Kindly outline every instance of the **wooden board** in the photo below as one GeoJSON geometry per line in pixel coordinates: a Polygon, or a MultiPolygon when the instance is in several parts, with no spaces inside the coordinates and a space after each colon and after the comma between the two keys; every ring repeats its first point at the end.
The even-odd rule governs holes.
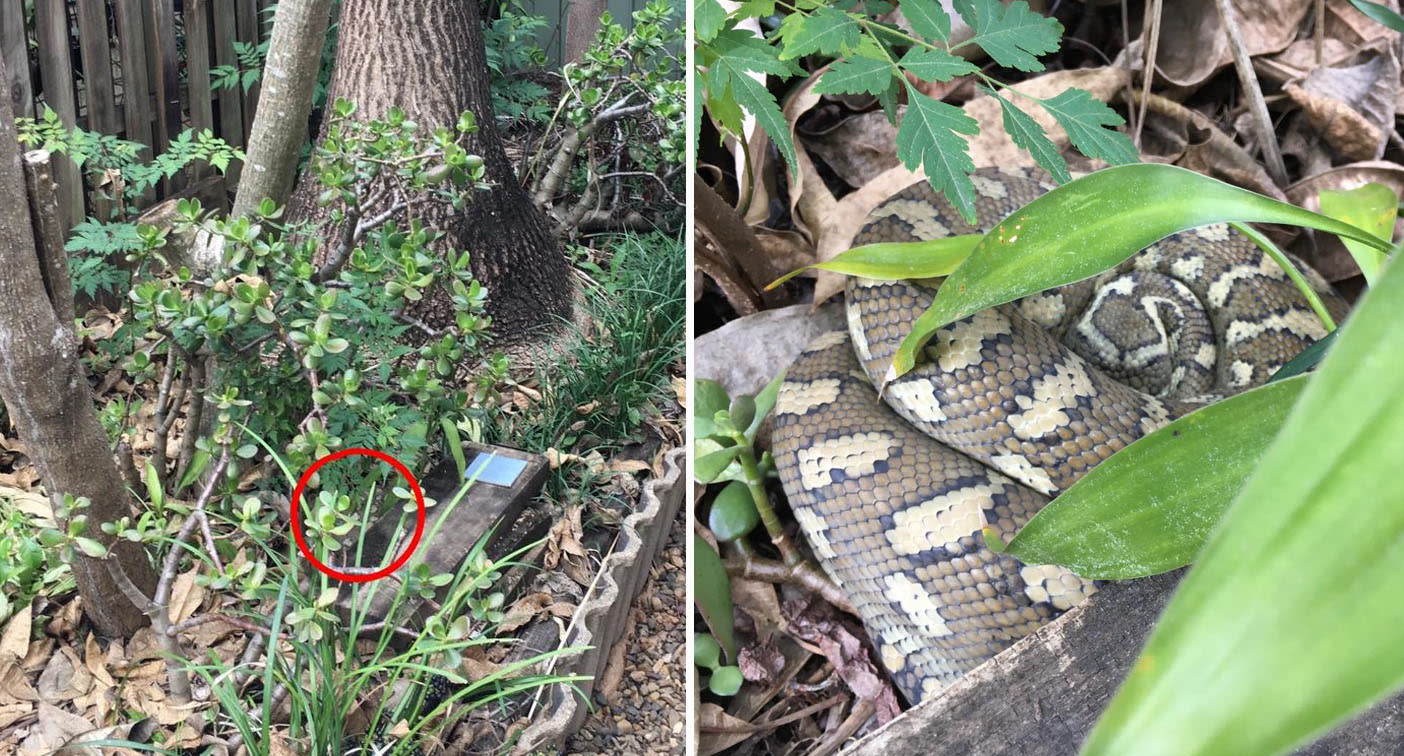
{"type": "MultiPolygon", "coordinates": [[[[1088,601],[971,672],[936,697],[923,702],[844,751],[842,756],[913,756],[934,753],[987,754],[1019,754],[1023,756],[1073,756],[1130,669],[1183,572],[1179,572],[1106,586],[1088,601]]],[[[1297,753],[1303,756],[1329,756],[1336,754],[1375,756],[1404,753],[1404,697],[1394,696],[1297,753]]]]}
{"type": "Polygon", "coordinates": [[[198,132],[207,129],[213,131],[215,125],[209,75],[212,56],[212,46],[210,36],[209,0],[186,0],[184,4],[183,24],[185,32],[185,44],[187,79],[187,96],[190,106],[190,120],[192,128],[198,132]]]}
{"type": "Polygon", "coordinates": [[[102,0],[77,0],[77,10],[80,52],[87,109],[87,129],[105,134],[118,134],[121,128],[115,102],[111,54],[111,41],[108,34],[106,2],[102,0]]]}
{"type": "MultiPolygon", "coordinates": [[[[65,2],[40,3],[35,6],[36,36],[38,47],[42,98],[57,113],[64,124],[70,128],[76,125],[76,99],[73,87],[73,72],[70,57],[69,30],[65,2]]],[[[79,169],[69,160],[57,160],[54,168],[64,228],[69,229],[84,217],[83,185],[79,169]]]]}
{"type": "MultiPolygon", "coordinates": [[[[232,0],[235,6],[238,31],[238,40],[246,44],[257,46],[260,40],[260,29],[257,0],[232,0]]],[[[250,134],[259,91],[258,85],[254,84],[243,97],[243,132],[246,137],[250,134]]]]}
{"type": "Polygon", "coordinates": [[[155,61],[156,123],[155,151],[163,154],[171,139],[178,135],[181,129],[182,113],[179,84],[179,59],[177,53],[173,0],[150,0],[149,8],[153,24],[149,32],[154,41],[151,50],[151,59],[155,61]]]}

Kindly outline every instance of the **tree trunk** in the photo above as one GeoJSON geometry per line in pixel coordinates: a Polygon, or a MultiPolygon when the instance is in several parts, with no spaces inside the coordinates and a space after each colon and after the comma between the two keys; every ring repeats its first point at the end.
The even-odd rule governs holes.
{"type": "MultiPolygon", "coordinates": [[[[279,206],[286,205],[293,188],[297,166],[305,140],[332,0],[284,0],[278,4],[262,78],[260,107],[256,110],[242,171],[230,216],[236,218],[253,212],[264,199],[271,199],[279,206]]],[[[223,251],[223,238],[202,236],[192,246],[189,257],[194,268],[208,272],[219,264],[223,251]]]]}
{"type": "Polygon", "coordinates": [[[564,44],[564,63],[579,63],[590,46],[600,26],[602,16],[608,9],[608,0],[570,0],[568,8],[564,44]]]}
{"type": "MultiPolygon", "coordinates": [[[[421,213],[429,223],[448,233],[447,244],[471,252],[473,274],[486,286],[495,342],[506,345],[525,342],[534,333],[570,317],[572,287],[567,263],[543,213],[533,205],[515,177],[495,125],[478,0],[345,0],[340,14],[338,46],[328,100],[345,99],[356,103],[356,119],[384,119],[392,107],[399,107],[425,130],[455,125],[462,110],[473,111],[480,129],[467,140],[466,149],[482,157],[493,189],[476,193],[461,213],[446,207],[430,208],[421,213]]],[[[315,215],[318,189],[313,178],[304,175],[290,202],[289,219],[304,219],[315,215]]],[[[446,296],[426,297],[426,310],[415,313],[434,326],[451,322],[452,306],[446,296]]]]}
{"type": "MultiPolygon", "coordinates": [[[[89,499],[87,535],[107,545],[114,551],[116,563],[139,588],[150,591],[157,581],[142,546],[101,533],[101,524],[130,514],[129,496],[106,442],[78,354],[72,322],[57,314],[72,311],[72,291],[56,284],[68,277],[55,275],[49,264],[67,264],[61,260],[41,260],[28,206],[21,200],[26,194],[10,97],[0,97],[0,193],[12,200],[0,204],[0,395],[52,502],[57,506],[66,494],[89,499]],[[54,291],[46,291],[46,280],[55,280],[54,291]]],[[[149,624],[146,617],[123,596],[108,571],[109,562],[78,555],[71,567],[88,615],[100,633],[111,636],[128,635],[149,624]]],[[[0,63],[0,81],[8,80],[0,63]]]]}

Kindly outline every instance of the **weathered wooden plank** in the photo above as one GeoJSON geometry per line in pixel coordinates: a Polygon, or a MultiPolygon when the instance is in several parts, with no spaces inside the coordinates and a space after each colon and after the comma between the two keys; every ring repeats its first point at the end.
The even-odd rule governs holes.
{"type": "MultiPolygon", "coordinates": [[[[216,66],[238,66],[234,43],[237,38],[237,23],[233,4],[229,2],[217,2],[213,8],[214,49],[216,66]]],[[[225,141],[237,146],[244,145],[241,90],[237,87],[218,90],[217,96],[218,112],[220,127],[218,133],[225,141]]]]}
{"type": "Polygon", "coordinates": [[[9,77],[8,87],[17,117],[33,117],[35,113],[34,93],[29,63],[26,26],[22,0],[0,0],[0,57],[3,61],[9,77]]]}
{"type": "Polygon", "coordinates": [[[187,97],[190,104],[191,125],[197,132],[204,129],[213,129],[215,124],[213,110],[212,94],[209,82],[211,55],[209,0],[185,0],[183,16],[187,73],[187,97]]]}
{"type": "Polygon", "coordinates": [[[79,41],[87,108],[87,129],[106,134],[117,134],[121,128],[116,107],[111,55],[111,43],[108,32],[106,6],[105,0],[77,0],[77,13],[79,41]]]}
{"type": "MultiPolygon", "coordinates": [[[[1017,754],[1024,756],[1073,756],[1129,671],[1183,571],[1104,587],[1082,606],[1046,626],[973,671],[934,698],[927,700],[845,750],[842,756],[914,756],[932,753],[1017,754]]],[[[1404,694],[1386,700],[1297,753],[1301,756],[1329,756],[1336,754],[1375,756],[1404,753],[1404,698],[1404,694]]],[[[1275,695],[1274,691],[1264,690],[1262,696],[1275,695]]]]}
{"type": "MultiPolygon", "coordinates": [[[[36,39],[38,46],[42,95],[44,102],[56,112],[64,124],[71,128],[76,124],[76,99],[73,87],[73,72],[70,58],[69,31],[66,4],[61,2],[48,2],[35,5],[36,39]]],[[[54,170],[65,231],[84,217],[83,183],[79,169],[71,160],[59,160],[54,170]]]]}
{"type": "MultiPolygon", "coordinates": [[[[235,6],[239,41],[256,47],[260,40],[260,30],[257,0],[233,0],[235,6]]],[[[253,119],[260,87],[255,83],[243,96],[243,108],[242,106],[244,143],[247,141],[247,135],[251,133],[253,119]]]]}
{"type": "Polygon", "coordinates": [[[181,131],[182,113],[179,86],[179,59],[177,53],[173,0],[150,0],[149,8],[153,22],[151,33],[155,43],[151,51],[158,74],[155,79],[156,105],[156,153],[164,153],[169,142],[181,131]]]}
{"type": "Polygon", "coordinates": [[[116,0],[115,6],[119,43],[123,117],[126,130],[126,139],[144,144],[150,148],[153,143],[152,114],[144,26],[141,8],[141,0],[116,0]]]}

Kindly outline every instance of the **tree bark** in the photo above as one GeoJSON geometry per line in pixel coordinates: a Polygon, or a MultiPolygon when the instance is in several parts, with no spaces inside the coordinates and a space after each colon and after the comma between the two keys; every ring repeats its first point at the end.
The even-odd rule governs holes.
{"type": "MultiPolygon", "coordinates": [[[[278,4],[262,78],[262,88],[234,201],[229,217],[235,218],[252,213],[264,199],[271,199],[280,207],[287,203],[295,182],[297,165],[305,141],[332,0],[285,0],[278,4]]],[[[191,247],[189,259],[195,269],[208,272],[218,266],[223,253],[223,238],[201,235],[191,247]]]]}
{"type": "Polygon", "coordinates": [[[564,45],[564,63],[579,63],[590,46],[600,25],[602,15],[608,10],[608,0],[570,0],[568,9],[564,45]]]}
{"type": "MultiPolygon", "coordinates": [[[[27,196],[10,98],[0,96],[0,192],[12,200],[0,204],[0,394],[30,458],[36,466],[51,501],[57,506],[66,494],[89,499],[87,535],[109,546],[120,567],[138,587],[150,591],[156,580],[142,546],[101,533],[101,524],[130,514],[129,497],[107,443],[79,357],[71,320],[59,317],[59,312],[72,312],[72,291],[56,283],[68,277],[55,275],[49,265],[64,262],[40,259],[28,205],[18,199],[27,196]],[[55,280],[53,291],[46,290],[46,280],[55,280]]],[[[99,632],[108,636],[129,635],[148,624],[146,617],[124,597],[108,571],[109,562],[77,554],[71,567],[88,615],[99,632]]],[[[0,81],[8,80],[0,63],[0,81]]]]}
{"type": "MultiPolygon", "coordinates": [[[[525,342],[534,333],[564,321],[571,314],[572,290],[569,268],[544,214],[532,203],[516,179],[498,133],[492,108],[482,25],[477,0],[345,0],[340,16],[338,46],[328,100],[345,99],[356,102],[356,119],[384,119],[392,107],[399,107],[424,129],[453,126],[464,109],[475,114],[479,130],[467,139],[466,149],[483,158],[491,190],[476,193],[461,213],[444,206],[424,208],[419,216],[448,234],[447,244],[471,252],[473,274],[486,285],[494,340],[503,346],[525,342]]],[[[317,188],[314,178],[303,176],[289,205],[289,219],[298,220],[315,216],[317,188]]],[[[442,294],[426,297],[425,309],[414,314],[434,326],[452,322],[452,303],[442,294]]]]}

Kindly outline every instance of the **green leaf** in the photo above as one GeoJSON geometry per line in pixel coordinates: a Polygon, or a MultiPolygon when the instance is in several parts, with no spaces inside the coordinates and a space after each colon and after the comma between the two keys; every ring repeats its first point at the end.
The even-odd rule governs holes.
{"type": "Polygon", "coordinates": [[[979,132],[978,123],[959,108],[933,99],[919,92],[909,82],[905,82],[908,98],[908,105],[895,141],[897,157],[911,170],[923,169],[934,189],[942,191],[968,222],[974,222],[974,186],[969,175],[975,168],[968,153],[968,143],[959,134],[975,135],[979,132]]]}
{"type": "Polygon", "coordinates": [[[1350,0],[1351,4],[1364,15],[1382,25],[1397,32],[1404,32],[1404,16],[1381,4],[1364,0],[1350,0]]]}
{"type": "Polygon", "coordinates": [[[1038,165],[1046,170],[1061,184],[1070,181],[1071,177],[1066,161],[1044,131],[1041,125],[1026,113],[993,90],[982,87],[982,91],[997,100],[1001,108],[1004,128],[1016,146],[1028,151],[1038,165]]]}
{"type": "Polygon", "coordinates": [[[862,29],[847,13],[829,6],[822,6],[809,13],[791,13],[786,16],[780,26],[779,37],[783,45],[779,55],[780,60],[792,60],[809,54],[844,55],[859,44],[862,29]]]}
{"type": "Polygon", "coordinates": [[[744,451],[745,447],[737,445],[724,447],[709,439],[698,439],[694,444],[694,478],[701,483],[709,483],[715,481],[738,456],[744,451]]]}
{"type": "Polygon", "coordinates": [[[927,49],[914,46],[898,61],[898,65],[921,80],[943,82],[958,76],[974,73],[980,70],[967,60],[958,57],[944,51],[927,49]]]}
{"type": "Polygon", "coordinates": [[[1388,263],[1377,285],[1364,296],[1319,370],[1314,374],[1271,447],[1169,603],[1140,658],[1090,737],[1083,752],[1091,756],[1132,753],[1142,756],[1208,754],[1255,756],[1284,753],[1333,727],[1404,684],[1404,661],[1395,632],[1404,622],[1404,487],[1399,484],[1400,460],[1404,460],[1404,296],[1404,264],[1388,263]]]}
{"type": "Polygon", "coordinates": [[[720,557],[711,544],[694,532],[693,536],[694,600],[712,634],[722,645],[729,659],[734,661],[737,657],[737,651],[734,630],[733,607],[730,582],[720,557]]]}
{"type": "Polygon", "coordinates": [[[1139,157],[1134,145],[1126,135],[1111,128],[1124,124],[1124,119],[1104,103],[1098,100],[1085,90],[1071,87],[1053,98],[1038,101],[1058,122],[1066,131],[1073,146],[1086,156],[1103,160],[1111,165],[1122,165],[1138,162],[1139,157]]]}
{"type": "Polygon", "coordinates": [[[694,438],[708,438],[717,432],[714,419],[716,413],[728,409],[731,400],[723,386],[718,382],[707,379],[694,379],[693,384],[693,396],[694,438]]]}
{"type": "Polygon", "coordinates": [[[721,31],[727,19],[727,13],[717,0],[695,0],[693,17],[694,23],[694,31],[697,42],[709,42],[721,31]]]}
{"type": "Polygon", "coordinates": [[[84,554],[89,557],[96,558],[103,558],[107,556],[108,550],[103,544],[91,538],[79,536],[74,541],[78,549],[84,554]]]}
{"type": "Polygon", "coordinates": [[[759,522],[759,515],[748,485],[741,481],[732,481],[722,488],[713,500],[708,515],[709,528],[719,541],[728,542],[743,537],[751,532],[759,522]]]}
{"type": "Polygon", "coordinates": [[[160,511],[164,506],[164,491],[157,471],[150,461],[145,464],[144,477],[147,489],[148,501],[154,510],[160,511]]]}
{"type": "Polygon", "coordinates": [[[809,269],[820,269],[880,280],[905,280],[943,277],[954,271],[981,239],[984,235],[968,234],[914,242],[875,243],[852,248],[824,262],[814,264],[788,273],[766,287],[772,289],[809,269]]]}
{"type": "Polygon", "coordinates": [[[714,637],[705,633],[695,633],[694,637],[693,650],[693,663],[697,666],[709,669],[717,667],[720,663],[721,647],[714,637]]]}
{"type": "Polygon", "coordinates": [[[912,368],[917,353],[939,328],[982,310],[1040,291],[1087,278],[1117,265],[1145,247],[1173,233],[1208,224],[1229,221],[1281,223],[1315,228],[1380,246],[1388,245],[1364,231],[1335,220],[1174,166],[1148,163],[1115,167],[1092,173],[1048,192],[1002,221],[974,247],[967,259],[943,282],[931,307],[917,321],[897,351],[886,382],[912,368]]]}
{"type": "Polygon", "coordinates": [[[886,90],[893,76],[893,69],[890,63],[878,59],[866,57],[852,57],[835,63],[818,81],[812,91],[818,94],[864,93],[879,94],[886,90]]]}
{"type": "Polygon", "coordinates": [[[975,32],[974,36],[961,45],[970,44],[978,45],[1001,65],[1031,72],[1044,70],[1044,66],[1037,60],[1037,56],[1053,52],[1058,49],[1063,29],[1057,20],[1045,17],[1031,11],[1027,2],[1019,0],[1004,7],[998,0],[955,0],[954,7],[975,32]]]}
{"type": "Polygon", "coordinates": [[[731,665],[716,668],[713,672],[708,685],[711,692],[719,696],[731,696],[737,694],[745,680],[738,666],[731,665]]]}
{"type": "Polygon", "coordinates": [[[945,42],[949,40],[951,23],[950,18],[937,0],[901,0],[899,8],[915,32],[926,40],[945,42]]]}
{"type": "Polygon", "coordinates": [[[743,430],[745,436],[752,444],[763,422],[775,406],[780,388],[783,383],[786,371],[783,370],[768,383],[755,397],[755,415],[748,427],[743,430]]]}
{"type": "Polygon", "coordinates": [[[1189,564],[1202,547],[1229,504],[1245,484],[1306,384],[1305,376],[1271,383],[1197,410],[1141,438],[1100,463],[1033,517],[1007,545],[1006,551],[1028,564],[1058,564],[1085,578],[1123,580],[1161,573],[1189,564]]]}
{"type": "MultiPolygon", "coordinates": [[[[1323,214],[1367,231],[1376,237],[1388,242],[1392,239],[1400,198],[1387,186],[1377,183],[1371,183],[1348,191],[1324,190],[1319,195],[1321,210],[1323,214]]],[[[1385,254],[1379,250],[1346,238],[1344,243],[1364,275],[1369,284],[1373,285],[1386,258],[1385,254]]]]}
{"type": "Polygon", "coordinates": [[[713,49],[721,54],[709,68],[707,77],[708,109],[731,132],[741,134],[742,127],[739,107],[751,113],[785,158],[793,174],[798,171],[797,157],[792,134],[774,97],[763,84],[750,77],[750,72],[788,76],[795,72],[792,65],[781,61],[773,48],[746,32],[733,29],[720,33],[714,41],[713,49]]]}
{"type": "Polygon", "coordinates": [[[1269,378],[1269,382],[1284,380],[1291,377],[1305,374],[1318,365],[1328,352],[1340,332],[1339,329],[1332,331],[1322,338],[1305,348],[1286,363],[1269,378]]]}

